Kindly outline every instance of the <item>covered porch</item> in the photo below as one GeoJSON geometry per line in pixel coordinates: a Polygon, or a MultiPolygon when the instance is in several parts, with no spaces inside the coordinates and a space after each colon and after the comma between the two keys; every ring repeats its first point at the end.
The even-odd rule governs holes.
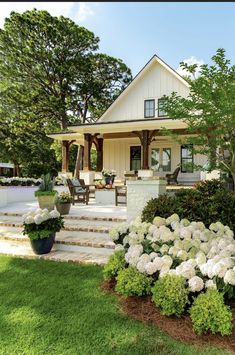
{"type": "MultiPolygon", "coordinates": [[[[70,126],[69,129],[72,132],[51,134],[48,136],[62,142],[62,173],[68,173],[68,166],[69,150],[72,144],[77,144],[79,147],[79,155],[76,163],[78,172],[84,176],[96,177],[91,168],[91,150],[95,149],[97,153],[96,172],[101,172],[103,168],[115,170],[117,174],[116,177],[116,182],[123,182],[125,172],[136,171],[143,169],[152,169],[155,176],[164,176],[175,171],[176,167],[181,165],[181,169],[178,177],[179,183],[186,184],[191,184],[201,179],[200,171],[191,171],[182,169],[182,165],[191,159],[196,163],[202,163],[206,158],[202,156],[189,157],[189,152],[185,149],[177,142],[170,137],[162,135],[161,128],[167,128],[182,136],[186,135],[186,125],[181,120],[163,119],[147,119],[143,120],[129,121],[106,123],[83,124],[76,126],[70,126]]],[[[92,179],[88,178],[90,184],[92,179]]]]}

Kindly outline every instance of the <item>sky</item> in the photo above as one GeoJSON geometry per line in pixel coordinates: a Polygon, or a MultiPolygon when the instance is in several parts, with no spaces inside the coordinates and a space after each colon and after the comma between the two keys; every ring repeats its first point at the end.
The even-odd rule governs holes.
{"type": "Polygon", "coordinates": [[[70,18],[78,24],[94,32],[100,39],[100,46],[99,51],[121,59],[131,69],[134,76],[139,72],[152,56],[156,54],[181,74],[184,74],[178,63],[182,61],[200,64],[207,63],[211,64],[211,58],[218,48],[224,48],[226,52],[226,57],[231,60],[231,64],[235,64],[235,48],[234,44],[235,28],[235,3],[228,2],[113,2],[40,2],[0,2],[0,27],[3,27],[5,18],[13,11],[21,13],[29,9],[43,9],[49,11],[51,15],[56,16],[62,15],[70,18]]]}

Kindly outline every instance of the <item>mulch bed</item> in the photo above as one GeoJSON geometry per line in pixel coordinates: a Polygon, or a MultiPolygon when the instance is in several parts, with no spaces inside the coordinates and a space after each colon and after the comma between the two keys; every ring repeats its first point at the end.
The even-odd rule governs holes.
{"type": "Polygon", "coordinates": [[[113,293],[118,297],[122,311],[130,317],[130,318],[157,325],[160,329],[168,334],[174,339],[200,346],[219,346],[224,348],[235,354],[235,302],[230,304],[233,314],[233,331],[232,335],[228,336],[214,335],[210,333],[201,335],[196,335],[192,328],[192,323],[189,315],[185,314],[178,318],[175,316],[168,317],[161,315],[159,310],[152,301],[150,297],[143,297],[133,296],[126,298],[118,295],[114,290],[116,282],[115,279],[110,280],[106,280],[101,284],[101,289],[106,292],[113,293]]]}

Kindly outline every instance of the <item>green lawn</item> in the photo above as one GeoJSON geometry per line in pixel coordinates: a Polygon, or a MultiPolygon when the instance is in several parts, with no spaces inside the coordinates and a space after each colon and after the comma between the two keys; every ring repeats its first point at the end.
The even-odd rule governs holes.
{"type": "Polygon", "coordinates": [[[201,349],[175,341],[152,326],[148,326],[140,322],[129,319],[119,311],[115,296],[102,293],[99,289],[99,285],[102,279],[102,271],[101,267],[61,263],[38,260],[24,260],[0,256],[0,353],[5,355],[22,354],[38,355],[43,354],[78,355],[119,354],[123,355],[130,354],[153,354],[166,355],[177,354],[181,355],[202,354],[226,354],[221,350],[213,348],[201,349]]]}

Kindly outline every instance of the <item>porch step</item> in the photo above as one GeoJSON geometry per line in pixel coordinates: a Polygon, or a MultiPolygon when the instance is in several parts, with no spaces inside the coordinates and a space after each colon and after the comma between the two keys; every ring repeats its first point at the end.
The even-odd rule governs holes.
{"type": "MultiPolygon", "coordinates": [[[[114,226],[120,224],[120,222],[109,221],[103,220],[94,220],[78,219],[74,219],[69,218],[65,219],[65,225],[63,230],[68,231],[75,231],[92,232],[105,233],[109,233],[109,230],[114,226]]],[[[22,220],[22,216],[15,216],[1,215],[0,218],[0,226],[11,227],[22,228],[23,226],[22,220]]]]}
{"type": "MultiPolygon", "coordinates": [[[[80,216],[76,215],[66,215],[64,216],[63,216],[65,220],[78,220],[97,221],[112,222],[116,222],[121,223],[126,221],[126,218],[124,217],[119,217],[105,216],[101,216],[83,215],[80,216]]],[[[0,212],[0,216],[15,217],[22,217],[23,215],[23,213],[11,212],[0,212]]]]}
{"type": "MultiPolygon", "coordinates": [[[[68,249],[68,246],[72,250],[76,251],[75,247],[79,246],[101,248],[114,249],[115,245],[108,235],[104,233],[99,233],[93,232],[93,233],[77,231],[68,231],[62,230],[56,233],[56,237],[55,244],[58,249],[63,250],[68,249]]],[[[12,227],[0,226],[0,240],[13,241],[25,242],[29,241],[28,237],[22,233],[22,229],[20,228],[12,227]]]]}
{"type": "Polygon", "coordinates": [[[113,251],[110,249],[101,248],[77,247],[77,251],[63,250],[59,250],[54,247],[50,253],[42,255],[35,255],[33,252],[29,242],[0,240],[0,255],[14,256],[26,259],[42,259],[55,261],[60,262],[88,263],[90,264],[103,265],[107,262],[109,256],[113,251]]]}

